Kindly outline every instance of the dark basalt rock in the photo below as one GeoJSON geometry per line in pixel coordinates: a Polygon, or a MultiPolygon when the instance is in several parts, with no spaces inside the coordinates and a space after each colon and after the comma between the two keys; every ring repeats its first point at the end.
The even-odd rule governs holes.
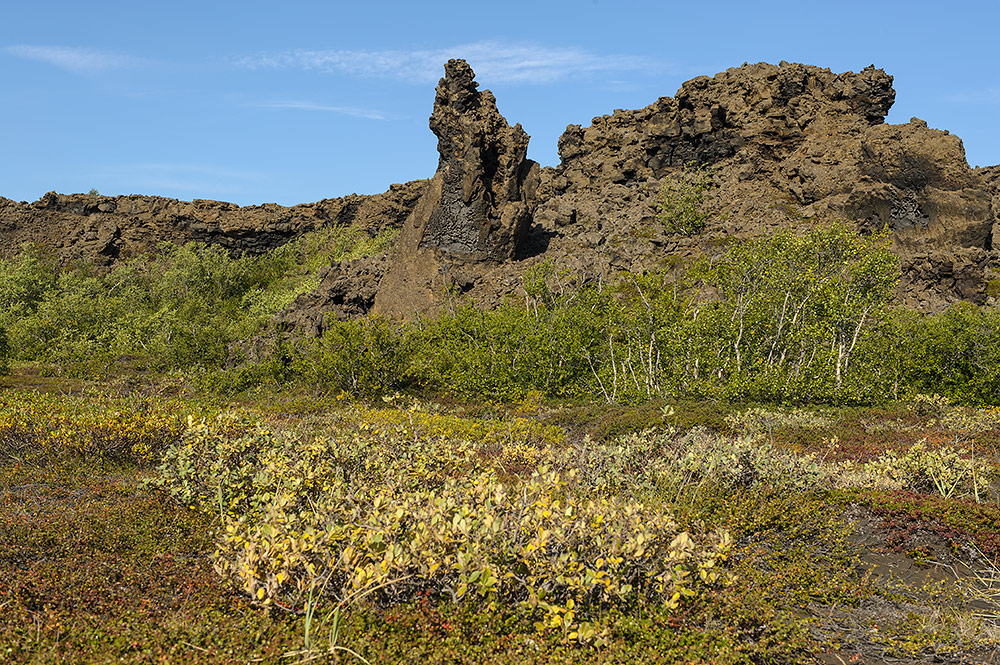
{"type": "Polygon", "coordinates": [[[438,249],[445,254],[497,261],[512,259],[522,241],[531,219],[529,204],[537,165],[526,157],[529,137],[518,124],[511,128],[497,110],[495,99],[489,91],[478,92],[472,69],[462,60],[451,60],[445,66],[446,75],[438,84],[434,108],[428,125],[438,138],[439,166],[434,178],[440,180],[440,193],[427,218],[412,220],[422,231],[418,247],[438,249]]]}
{"type": "Polygon", "coordinates": [[[895,98],[891,76],[873,67],[840,74],[808,65],[759,63],[687,81],[673,98],[665,97],[645,108],[595,118],[590,127],[569,126],[559,143],[561,164],[542,171],[535,225],[555,235],[546,254],[557,252],[563,238],[577,238],[586,248],[595,229],[626,256],[623,265],[654,266],[664,250],[687,256],[711,250],[714,245],[754,234],[837,219],[854,222],[861,231],[889,230],[905,271],[898,295],[903,302],[928,310],[962,299],[983,300],[988,272],[997,259],[990,254],[997,209],[982,176],[969,169],[961,140],[916,118],[903,125],[884,125],[884,118],[895,98]],[[714,220],[700,238],[663,238],[652,247],[632,239],[656,228],[658,183],[691,161],[714,169],[716,185],[708,201],[714,220]],[[933,266],[964,265],[963,278],[910,268],[916,264],[933,266]]]}

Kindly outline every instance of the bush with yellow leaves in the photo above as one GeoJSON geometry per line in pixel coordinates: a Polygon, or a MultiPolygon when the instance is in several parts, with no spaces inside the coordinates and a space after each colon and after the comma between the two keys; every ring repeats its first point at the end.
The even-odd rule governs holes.
{"type": "Polygon", "coordinates": [[[303,512],[292,493],[276,496],[266,505],[260,519],[250,516],[229,520],[215,560],[217,570],[264,604],[295,605],[317,587],[340,601],[364,593],[387,603],[427,591],[458,601],[474,598],[488,602],[505,602],[543,611],[543,621],[565,630],[566,639],[592,639],[598,636],[593,622],[577,622],[595,609],[630,601],[665,603],[673,608],[699,584],[715,584],[722,579],[716,564],[723,558],[729,541],[724,533],[707,534],[698,542],[677,526],[668,513],[651,506],[609,497],[581,500],[568,491],[573,476],[542,468],[520,487],[507,486],[487,471],[472,478],[451,478],[435,489],[373,488],[337,484],[303,512]]]}
{"type": "Polygon", "coordinates": [[[981,457],[977,460],[972,450],[958,447],[929,448],[924,439],[915,443],[901,455],[891,450],[861,466],[862,477],[873,486],[910,490],[925,493],[939,493],[943,498],[960,497],[972,497],[978,502],[988,492],[991,480],[997,475],[997,467],[981,457]]]}
{"type": "Polygon", "coordinates": [[[148,462],[161,450],[179,439],[185,428],[184,418],[181,414],[190,407],[175,400],[163,400],[136,395],[118,396],[101,393],[74,395],[49,394],[32,391],[8,390],[0,393],[0,462],[23,462],[46,463],[69,455],[115,461],[148,462]]]}
{"type": "Polygon", "coordinates": [[[313,438],[259,427],[239,434],[223,421],[219,424],[193,423],[183,441],[166,453],[156,481],[183,503],[220,514],[224,527],[214,558],[216,569],[262,604],[294,608],[319,592],[342,604],[363,596],[370,602],[389,603],[426,591],[443,598],[520,606],[541,625],[560,629],[567,641],[600,642],[603,633],[594,620],[597,610],[618,604],[657,603],[675,607],[699,587],[725,581],[719,566],[729,547],[729,537],[723,530],[694,536],[681,529],[663,506],[625,498],[614,493],[585,492],[576,472],[550,447],[535,448],[536,461],[525,479],[505,472],[503,455],[493,455],[497,444],[430,437],[402,437],[358,430],[313,438]]]}

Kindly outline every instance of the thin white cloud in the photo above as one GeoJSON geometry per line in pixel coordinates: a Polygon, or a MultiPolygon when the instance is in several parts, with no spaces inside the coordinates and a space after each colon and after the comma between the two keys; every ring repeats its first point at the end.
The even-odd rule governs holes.
{"type": "Polygon", "coordinates": [[[160,191],[169,190],[184,192],[215,192],[229,194],[243,193],[264,179],[261,174],[210,164],[186,163],[140,163],[121,166],[117,165],[96,170],[91,174],[96,180],[117,183],[110,189],[125,189],[148,194],[154,194],[160,191]]]}
{"type": "Polygon", "coordinates": [[[947,96],[948,101],[965,104],[1000,104],[1000,88],[986,88],[986,89],[963,91],[947,96]]]}
{"type": "Polygon", "coordinates": [[[341,114],[364,119],[377,120],[387,120],[392,119],[380,111],[348,106],[329,105],[300,101],[285,101],[281,102],[272,102],[256,104],[256,106],[264,108],[282,109],[325,112],[341,114]]]}
{"type": "Polygon", "coordinates": [[[23,45],[13,45],[2,48],[4,52],[16,57],[43,62],[70,72],[80,74],[87,74],[134,66],[142,63],[141,59],[123,53],[80,47],[23,45]]]}
{"type": "Polygon", "coordinates": [[[142,163],[129,166],[126,170],[153,173],[182,173],[215,177],[222,177],[234,179],[252,179],[261,177],[256,173],[209,164],[187,163],[153,162],[155,163],[142,163]]]}
{"type": "Polygon", "coordinates": [[[555,48],[532,44],[512,44],[497,42],[479,42],[441,49],[427,50],[293,50],[276,53],[266,53],[233,59],[234,65],[252,69],[295,69],[378,78],[394,78],[417,84],[433,83],[443,75],[443,65],[449,58],[460,58],[467,60],[482,81],[542,84],[574,76],[603,72],[616,72],[640,70],[664,70],[664,64],[642,56],[604,55],[573,47],[555,48]]]}

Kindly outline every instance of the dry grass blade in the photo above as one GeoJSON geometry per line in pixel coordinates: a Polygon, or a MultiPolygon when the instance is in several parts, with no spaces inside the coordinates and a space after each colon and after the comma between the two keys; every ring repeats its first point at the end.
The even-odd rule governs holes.
{"type": "Polygon", "coordinates": [[[1000,629],[1000,568],[998,562],[987,557],[974,543],[969,543],[979,561],[983,565],[973,569],[973,576],[967,579],[967,585],[966,590],[972,600],[984,607],[973,613],[977,618],[994,622],[996,627],[1000,629]]]}

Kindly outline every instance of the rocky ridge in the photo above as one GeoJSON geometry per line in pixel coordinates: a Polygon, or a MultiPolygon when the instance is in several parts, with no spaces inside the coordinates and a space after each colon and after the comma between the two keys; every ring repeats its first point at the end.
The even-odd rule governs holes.
{"type": "Polygon", "coordinates": [[[451,60],[445,65],[446,74],[437,87],[430,127],[438,138],[439,166],[427,189],[405,223],[373,302],[376,312],[399,318],[434,311],[444,290],[457,283],[463,289],[469,280],[446,276],[469,265],[476,274],[476,266],[503,264],[514,259],[531,225],[538,179],[538,165],[527,158],[528,136],[519,124],[511,127],[497,110],[495,98],[489,91],[479,92],[471,68],[462,60],[451,60]]]}
{"type": "MultiPolygon", "coordinates": [[[[421,253],[424,234],[435,229],[420,221],[432,218],[442,206],[441,197],[426,195],[404,230],[397,247],[381,268],[399,276],[393,280],[382,277],[368,309],[332,310],[343,316],[371,310],[403,317],[436,310],[458,291],[488,306],[519,290],[522,271],[540,261],[551,261],[559,270],[582,281],[604,279],[618,271],[641,271],[669,265],[679,256],[721,252],[730,241],[782,228],[801,228],[838,219],[852,222],[863,232],[887,230],[904,269],[897,297],[907,305],[931,311],[963,299],[983,303],[998,256],[992,240],[998,214],[995,196],[1000,179],[996,168],[974,171],[968,167],[961,139],[915,118],[905,125],[887,125],[883,121],[895,98],[891,75],[873,67],[840,74],[807,65],[761,63],[687,81],[674,97],[664,97],[645,108],[596,117],[589,127],[569,126],[559,141],[560,165],[538,170],[538,180],[520,190],[532,216],[529,230],[513,247],[514,261],[452,252],[435,240],[433,256],[421,253]],[[712,169],[715,183],[706,203],[713,215],[705,232],[692,238],[664,233],[656,220],[659,185],[691,162],[712,169]],[[418,298],[401,286],[416,278],[425,285],[418,298]],[[401,304],[395,307],[378,306],[391,297],[401,304]]],[[[451,62],[440,84],[430,127],[438,133],[443,108],[454,110],[441,91],[460,90],[471,81],[471,69],[451,62]]],[[[490,161],[475,162],[439,140],[441,157],[436,182],[451,168],[478,174],[490,161]]],[[[466,133],[485,136],[508,124],[466,113],[460,123],[466,133]]],[[[303,301],[294,305],[286,321],[315,320],[324,311],[303,301]]],[[[348,287],[351,268],[341,267],[319,291],[348,287]]],[[[370,280],[378,272],[366,265],[370,280]]]]}
{"type": "MultiPolygon", "coordinates": [[[[497,109],[495,97],[488,91],[479,92],[471,68],[462,60],[450,60],[445,66],[446,75],[438,83],[430,127],[438,138],[439,167],[404,224],[390,255],[337,264],[324,271],[318,290],[300,297],[278,320],[283,324],[321,334],[325,317],[331,313],[340,318],[353,317],[372,311],[398,319],[435,312],[450,290],[467,291],[486,278],[490,271],[509,269],[521,262],[515,261],[531,227],[539,178],[538,164],[526,158],[528,137],[520,125],[510,126],[497,109]]],[[[505,292],[516,283],[512,281],[497,292],[505,292]]]]}
{"type": "Polygon", "coordinates": [[[236,254],[265,252],[311,230],[330,225],[354,225],[375,234],[389,228],[398,228],[427,186],[427,181],[414,181],[409,183],[393,185],[385,193],[367,196],[358,194],[288,207],[270,204],[243,207],[230,203],[205,200],[183,201],[160,197],[133,195],[109,197],[97,195],[48,193],[33,203],[20,203],[0,197],[0,256],[12,256],[27,242],[45,247],[64,262],[74,261],[106,266],[155,248],[161,242],[181,243],[195,241],[219,245],[236,254]]]}

